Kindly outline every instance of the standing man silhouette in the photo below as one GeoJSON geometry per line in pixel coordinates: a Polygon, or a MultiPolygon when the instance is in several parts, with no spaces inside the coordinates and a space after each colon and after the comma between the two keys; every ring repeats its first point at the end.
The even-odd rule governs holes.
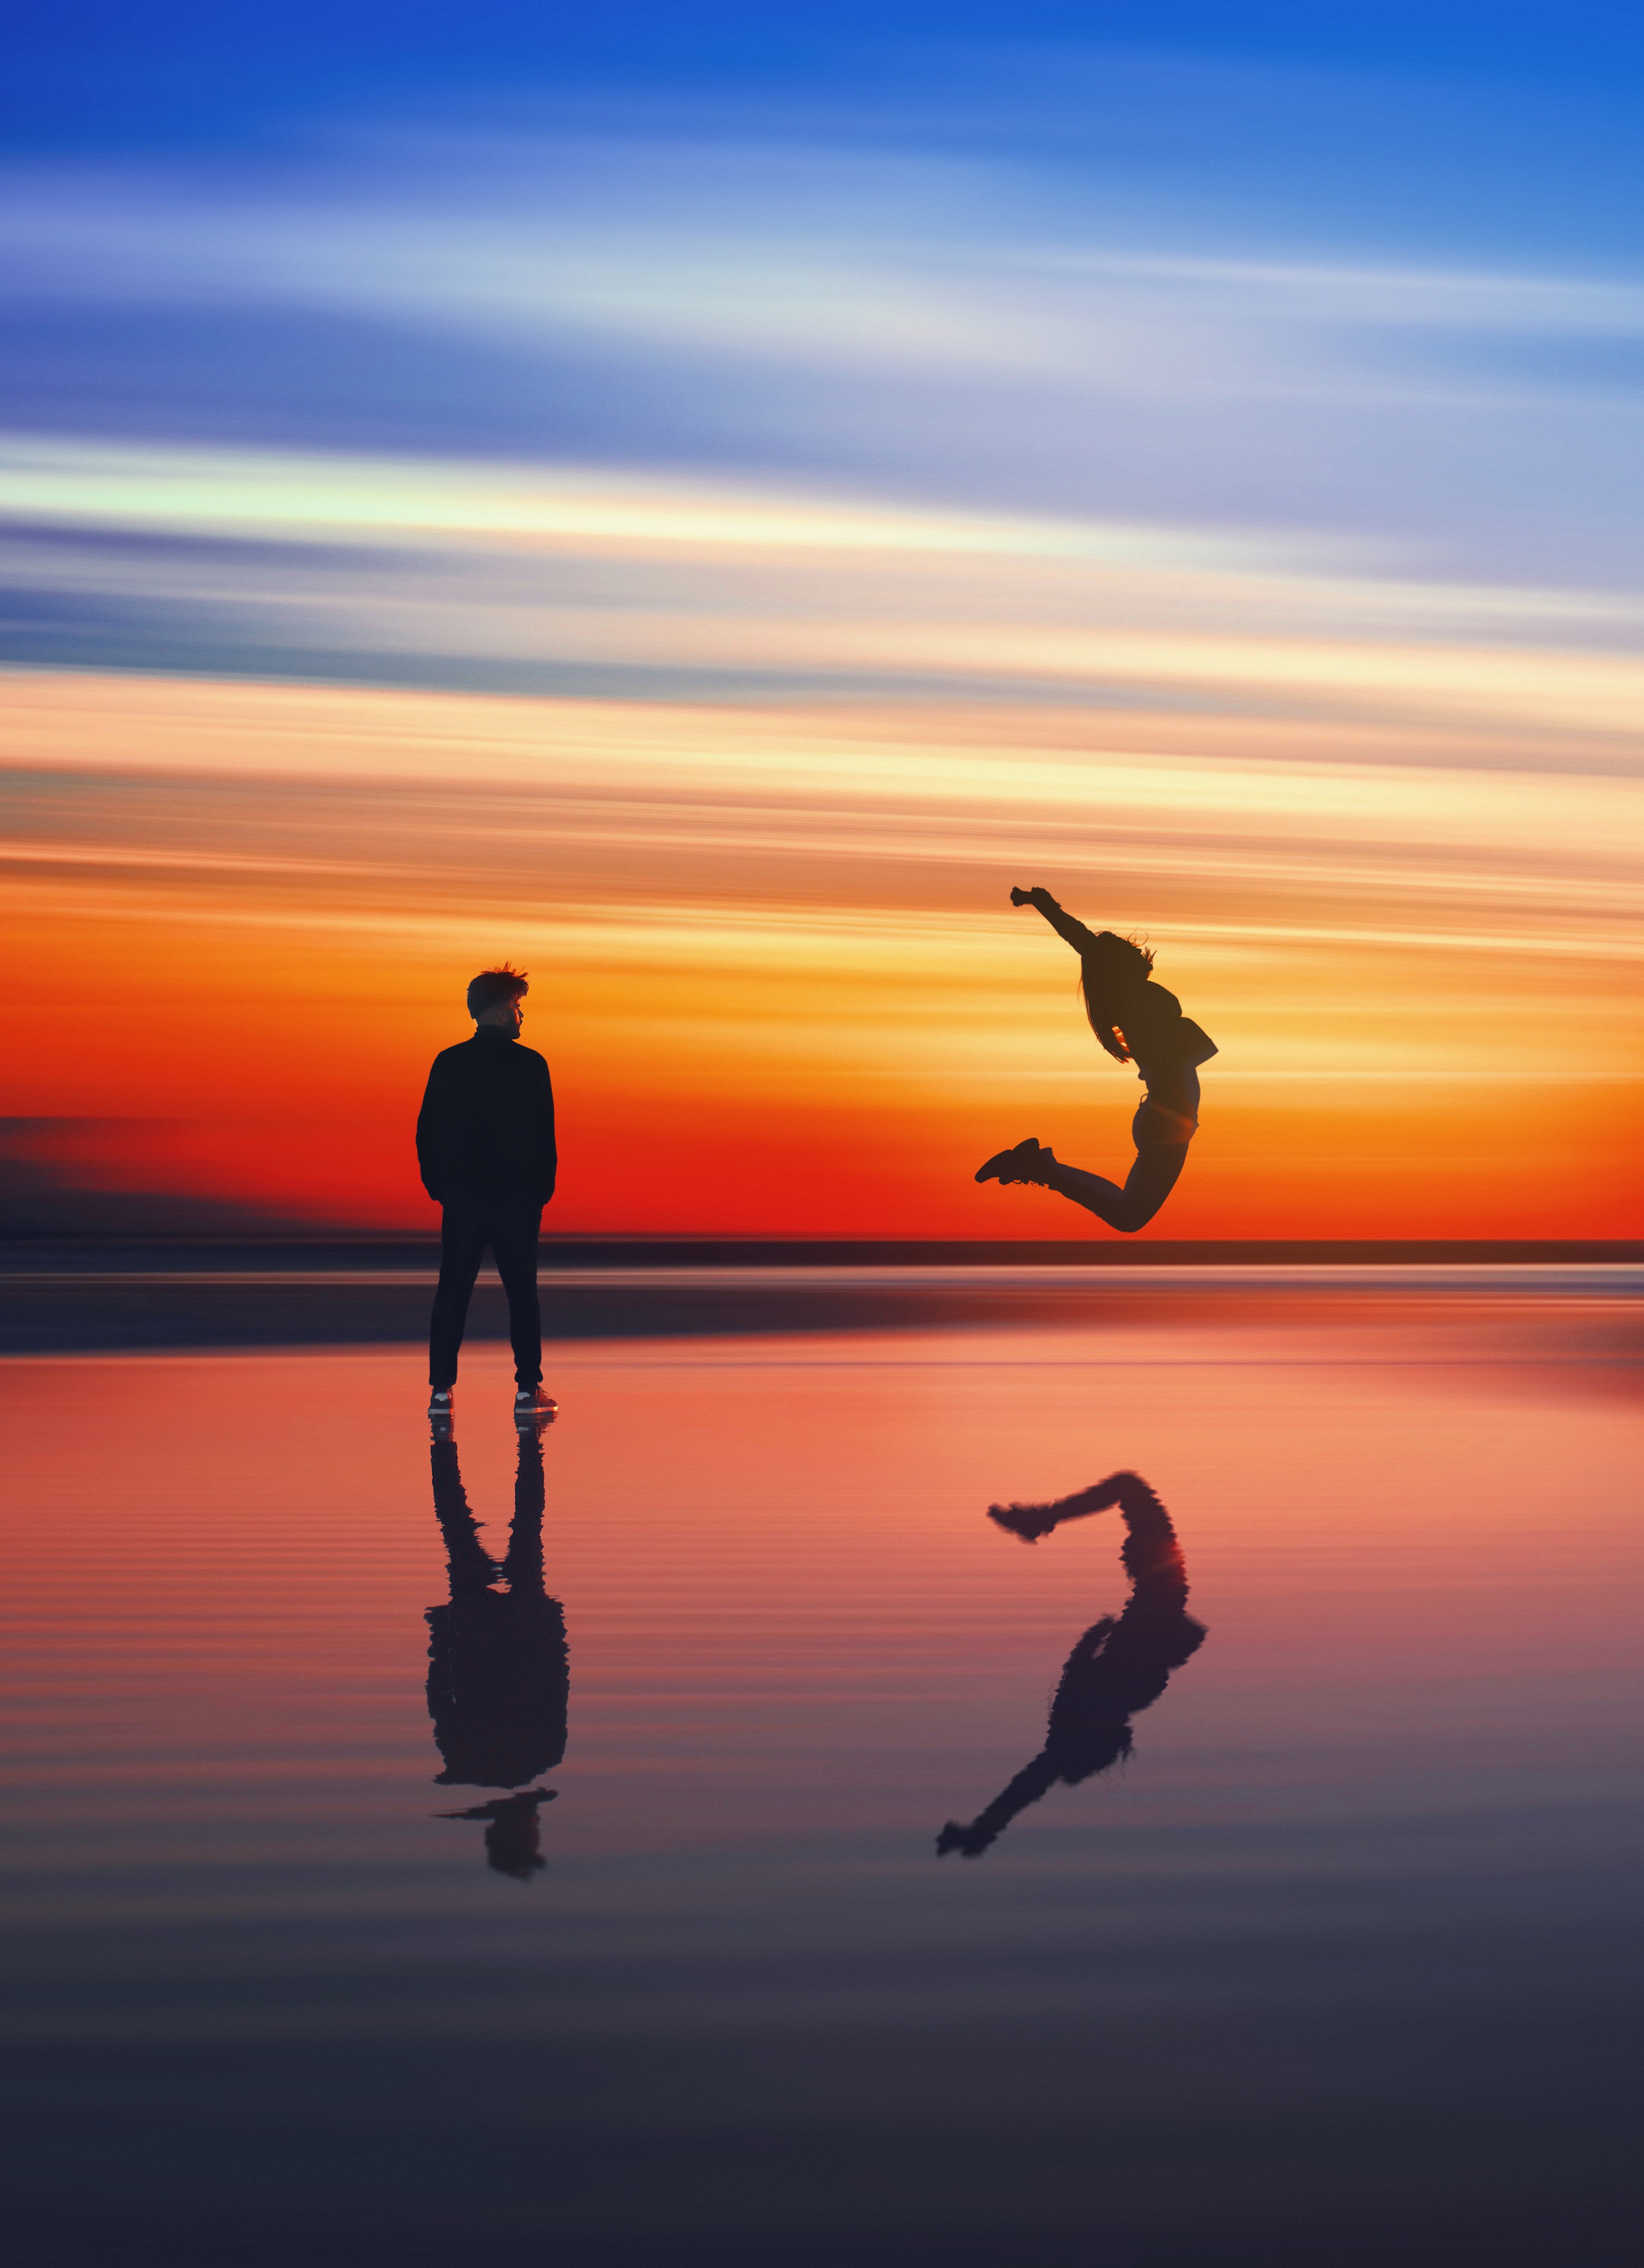
{"type": "Polygon", "coordinates": [[[542,1056],[518,1044],[527,976],[506,964],[478,975],[467,987],[466,1004],[476,1027],[473,1038],[444,1050],[434,1060],[417,1123],[416,1142],[422,1180],[429,1196],[443,1207],[441,1267],[429,1329],[430,1418],[449,1417],[467,1309],[484,1252],[488,1245],[507,1295],[517,1381],[516,1415],[524,1418],[557,1406],[542,1388],[540,1318],[537,1287],[538,1247],[542,1209],[554,1192],[557,1166],[554,1102],[548,1064],[542,1056]]]}

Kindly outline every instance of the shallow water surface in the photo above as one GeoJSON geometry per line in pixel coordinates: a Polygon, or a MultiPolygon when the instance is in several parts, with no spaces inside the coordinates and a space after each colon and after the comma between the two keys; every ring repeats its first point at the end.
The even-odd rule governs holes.
{"type": "Polygon", "coordinates": [[[1536,1292],[1178,1293],[1114,1304],[1079,1328],[583,1344],[555,1353],[559,1422],[521,1441],[501,1349],[466,1358],[453,1440],[429,1446],[415,1356],[404,1349],[39,1359],[0,1365],[7,1432],[8,2227],[27,2263],[384,2264],[508,2256],[577,2268],[705,2262],[1517,2263],[1602,2268],[1633,2255],[1628,2068],[1640,2012],[1635,1955],[1641,1468],[1626,1299],[1551,1286],[1536,1292]]]}

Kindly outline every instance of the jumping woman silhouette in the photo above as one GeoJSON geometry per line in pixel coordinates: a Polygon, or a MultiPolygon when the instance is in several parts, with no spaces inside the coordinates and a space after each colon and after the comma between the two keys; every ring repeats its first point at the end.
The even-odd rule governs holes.
{"type": "Polygon", "coordinates": [[[1122,1187],[1097,1174],[1067,1165],[1031,1138],[987,1160],[975,1175],[977,1182],[1027,1182],[1053,1189],[1125,1233],[1135,1233],[1154,1218],[1181,1174],[1198,1121],[1200,1090],[1198,1066],[1218,1052],[1200,1026],[1185,1017],[1175,996],[1150,981],[1153,954],[1108,931],[1095,934],[1061,908],[1046,888],[1011,890],[1012,904],[1034,906],[1081,958],[1080,984],[1088,1020],[1102,1048],[1119,1063],[1134,1062],[1147,1091],[1131,1124],[1137,1157],[1122,1187]]]}

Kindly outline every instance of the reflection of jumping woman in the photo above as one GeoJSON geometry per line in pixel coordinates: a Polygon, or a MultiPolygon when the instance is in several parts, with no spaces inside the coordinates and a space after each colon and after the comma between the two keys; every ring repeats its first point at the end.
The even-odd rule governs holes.
{"type": "Polygon", "coordinates": [[[1011,890],[1013,905],[1032,904],[1081,957],[1081,988],[1088,1020],[1101,1046],[1119,1063],[1134,1061],[1147,1091],[1131,1125],[1138,1156],[1123,1186],[1062,1162],[1031,1138],[989,1159],[975,1175],[977,1182],[1027,1182],[1053,1189],[1127,1234],[1151,1221],[1179,1177],[1198,1120],[1199,1067],[1218,1049],[1199,1026],[1183,1015],[1176,997],[1149,981],[1153,954],[1109,932],[1095,933],[1064,911],[1047,890],[1011,890]]]}

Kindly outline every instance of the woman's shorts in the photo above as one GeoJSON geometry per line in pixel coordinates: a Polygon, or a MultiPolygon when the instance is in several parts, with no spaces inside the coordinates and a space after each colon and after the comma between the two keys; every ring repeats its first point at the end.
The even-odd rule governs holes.
{"type": "Polygon", "coordinates": [[[1138,1108],[1133,1120],[1132,1133],[1136,1150],[1187,1146],[1197,1129],[1197,1116],[1161,1103],[1149,1094],[1138,1108]]]}

